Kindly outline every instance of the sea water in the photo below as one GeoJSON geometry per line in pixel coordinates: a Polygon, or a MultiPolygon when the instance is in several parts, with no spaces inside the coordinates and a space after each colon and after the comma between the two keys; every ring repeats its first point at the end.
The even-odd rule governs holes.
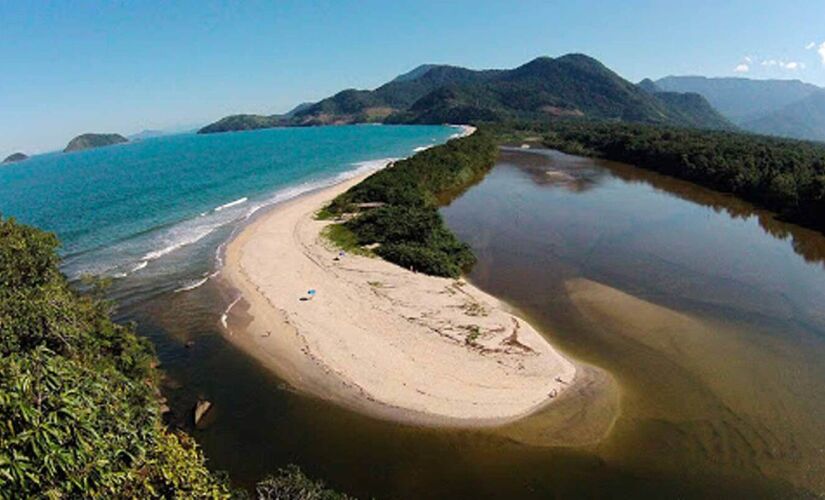
{"type": "Polygon", "coordinates": [[[392,159],[408,156],[416,151],[443,142],[458,132],[450,126],[360,126],[287,128],[207,135],[183,134],[78,152],[44,154],[0,169],[0,213],[57,234],[62,243],[63,270],[72,281],[86,274],[114,278],[116,298],[123,300],[170,289],[184,291],[204,283],[219,265],[220,247],[237,227],[259,209],[357,174],[379,168],[392,159]]]}

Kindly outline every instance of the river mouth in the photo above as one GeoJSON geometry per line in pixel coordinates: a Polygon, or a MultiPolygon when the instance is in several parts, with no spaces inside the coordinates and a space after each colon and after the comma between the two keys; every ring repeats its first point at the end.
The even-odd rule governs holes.
{"type": "MultiPolygon", "coordinates": [[[[514,427],[491,430],[425,428],[377,420],[297,393],[222,337],[220,314],[236,298],[212,281],[185,293],[161,294],[146,302],[124,306],[121,316],[137,321],[141,333],[153,339],[168,377],[164,391],[172,409],[170,422],[192,432],[205,451],[211,468],[228,471],[239,486],[249,486],[277,468],[293,462],[340,490],[365,498],[545,498],[549,496],[698,497],[729,495],[792,497],[825,491],[822,453],[825,374],[816,362],[825,354],[822,306],[825,296],[822,235],[781,223],[735,199],[632,167],[541,151],[503,151],[496,168],[482,181],[441,211],[451,229],[471,245],[480,259],[468,279],[514,306],[566,353],[611,374],[618,386],[618,415],[607,436],[578,447],[524,444],[547,428],[540,413],[514,427]],[[202,428],[191,427],[191,406],[201,396],[215,403],[202,428]]],[[[564,418],[574,422],[583,413],[571,410],[564,418]]],[[[243,319],[243,302],[235,310],[243,319]]]]}
{"type": "MultiPolygon", "coordinates": [[[[484,182],[442,211],[449,225],[479,255],[479,263],[469,277],[476,285],[518,306],[566,351],[614,374],[621,388],[621,414],[610,437],[599,445],[596,453],[610,463],[653,474],[684,477],[716,474],[753,485],[768,481],[816,493],[825,492],[825,419],[825,373],[820,362],[825,351],[825,273],[822,235],[777,220],[739,200],[686,183],[629,166],[540,150],[528,151],[505,149],[497,166],[484,182]]],[[[697,478],[695,487],[710,487],[697,478]]]]}

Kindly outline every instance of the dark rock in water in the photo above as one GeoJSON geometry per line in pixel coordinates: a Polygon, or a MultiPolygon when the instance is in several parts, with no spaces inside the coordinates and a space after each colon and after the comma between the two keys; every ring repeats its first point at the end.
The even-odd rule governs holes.
{"type": "Polygon", "coordinates": [[[128,139],[118,134],[107,134],[87,133],[76,137],[70,141],[64,150],[66,152],[77,151],[128,142],[128,139]]]}
{"type": "Polygon", "coordinates": [[[212,403],[207,400],[198,400],[195,406],[194,411],[194,424],[197,426],[201,421],[206,414],[212,407],[212,403]]]}
{"type": "Polygon", "coordinates": [[[17,152],[10,155],[3,160],[2,163],[10,163],[22,161],[28,159],[28,156],[20,152],[17,152]]]}

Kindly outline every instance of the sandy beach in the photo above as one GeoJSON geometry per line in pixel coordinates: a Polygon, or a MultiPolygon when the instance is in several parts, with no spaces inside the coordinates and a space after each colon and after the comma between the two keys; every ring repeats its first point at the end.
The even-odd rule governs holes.
{"type": "Polygon", "coordinates": [[[348,254],[337,260],[339,252],[321,234],[328,221],[315,220],[314,215],[329,200],[364,179],[363,175],[275,207],[247,227],[227,246],[223,276],[243,299],[231,311],[225,332],[228,338],[298,390],[376,416],[400,421],[444,425],[496,425],[519,419],[557,400],[577,382],[577,367],[524,320],[512,314],[504,304],[465,281],[427,276],[408,271],[381,259],[348,254]],[[306,300],[309,288],[317,291],[312,300],[306,300]]]}

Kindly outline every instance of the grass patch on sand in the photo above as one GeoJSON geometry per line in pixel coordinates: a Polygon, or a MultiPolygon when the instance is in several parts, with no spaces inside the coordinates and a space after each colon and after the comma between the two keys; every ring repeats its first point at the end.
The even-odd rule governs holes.
{"type": "Polygon", "coordinates": [[[331,224],[322,230],[322,235],[335,246],[340,249],[350,253],[365,256],[373,256],[373,253],[359,244],[358,238],[346,225],[340,224],[331,224]]]}

